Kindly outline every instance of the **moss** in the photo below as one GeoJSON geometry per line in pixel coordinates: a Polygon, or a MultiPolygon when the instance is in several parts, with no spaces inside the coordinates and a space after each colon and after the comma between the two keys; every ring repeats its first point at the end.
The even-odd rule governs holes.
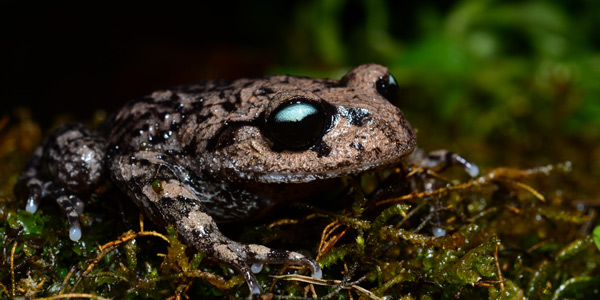
{"type": "MultiPolygon", "coordinates": [[[[400,85],[401,108],[418,132],[420,143],[428,150],[440,147],[462,153],[486,172],[472,180],[456,168],[439,173],[409,170],[407,166],[343,179],[342,194],[328,193],[323,202],[336,203],[325,208],[299,204],[300,212],[281,211],[266,219],[228,232],[231,238],[289,249],[303,249],[314,254],[325,271],[323,281],[300,276],[274,278],[279,275],[308,274],[308,270],[293,266],[267,265],[257,276],[267,297],[279,295],[305,297],[328,295],[337,299],[375,298],[433,299],[448,298],[481,299],[522,299],[597,298],[600,281],[600,226],[598,222],[600,109],[598,42],[588,40],[598,29],[598,4],[573,5],[568,1],[451,1],[446,4],[410,2],[411,11],[401,12],[395,4],[378,1],[338,1],[332,6],[318,0],[298,4],[295,17],[282,27],[298,33],[285,38],[293,48],[286,60],[296,62],[294,67],[272,67],[275,73],[324,76],[322,69],[299,70],[297,66],[327,66],[334,77],[352,65],[373,61],[388,65],[400,85]],[[348,12],[365,11],[360,18],[348,17],[348,12]],[[429,189],[422,188],[428,181],[436,184],[429,189]],[[410,15],[409,19],[396,17],[402,12],[410,15]]],[[[58,206],[45,200],[37,213],[28,214],[12,192],[19,172],[48,130],[42,129],[24,108],[0,115],[0,299],[78,294],[83,298],[148,299],[181,298],[242,298],[249,292],[243,278],[228,266],[215,264],[180,241],[172,228],[158,228],[140,218],[138,209],[109,183],[85,199],[86,209],[81,219],[84,236],[78,243],[69,240],[66,219],[58,206]]],[[[151,186],[156,193],[163,192],[160,181],[151,186]]],[[[98,124],[105,116],[99,113],[91,123],[98,124]]],[[[151,146],[140,144],[140,150],[151,146]]]]}
{"type": "MultiPolygon", "coordinates": [[[[333,293],[386,297],[411,294],[424,298],[453,297],[457,296],[510,298],[521,297],[559,298],[565,295],[593,296],[595,289],[585,289],[599,282],[600,252],[591,233],[581,230],[593,227],[593,210],[582,210],[557,200],[556,191],[561,190],[561,197],[568,197],[577,190],[568,190],[561,182],[570,183],[571,170],[567,163],[526,169],[496,168],[475,179],[469,179],[462,173],[449,181],[432,172],[404,172],[405,167],[377,174],[366,174],[366,178],[345,180],[349,193],[336,196],[339,202],[348,202],[346,210],[334,211],[305,206],[305,216],[297,219],[283,218],[267,227],[248,228],[240,235],[274,243],[283,238],[291,245],[300,241],[289,236],[298,230],[304,232],[302,244],[317,248],[317,257],[324,270],[324,281],[311,281],[317,295],[333,293]],[[418,190],[419,182],[437,180],[439,186],[428,190],[418,190]],[[431,232],[447,232],[436,237],[431,232]]],[[[90,197],[84,216],[84,237],[79,243],[68,240],[66,219],[56,205],[44,203],[38,212],[31,214],[25,211],[5,185],[0,208],[2,212],[2,267],[0,273],[2,297],[23,296],[37,297],[73,293],[91,296],[159,299],[180,295],[214,298],[226,297],[237,298],[248,294],[244,279],[229,267],[212,264],[179,240],[173,228],[147,230],[142,218],[129,224],[139,212],[133,207],[121,206],[132,215],[124,219],[110,209],[112,201],[128,201],[111,186],[104,186],[90,197]]],[[[265,291],[278,294],[308,296],[307,284],[295,280],[272,280],[269,275],[297,273],[294,267],[272,265],[257,275],[265,291]]],[[[18,130],[33,125],[29,119],[14,121],[2,130],[6,139],[24,137],[18,130]]],[[[5,161],[17,157],[22,162],[33,149],[15,149],[0,157],[5,161]]],[[[20,170],[15,167],[3,176],[14,177],[20,170]]],[[[5,181],[6,185],[14,185],[14,181],[5,181]]],[[[284,217],[275,215],[272,220],[284,217]]]]}

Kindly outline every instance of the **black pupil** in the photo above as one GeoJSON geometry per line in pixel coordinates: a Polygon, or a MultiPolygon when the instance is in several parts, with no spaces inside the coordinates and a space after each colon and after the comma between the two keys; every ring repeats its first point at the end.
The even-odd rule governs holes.
{"type": "Polygon", "coordinates": [[[283,104],[270,114],[266,124],[266,131],[271,140],[275,143],[277,147],[289,150],[300,150],[307,149],[320,139],[324,131],[326,116],[323,109],[320,105],[304,100],[295,100],[283,104]]]}
{"type": "Polygon", "coordinates": [[[377,91],[383,96],[390,101],[394,101],[398,99],[398,86],[394,77],[390,74],[386,77],[388,78],[383,77],[378,80],[377,79],[376,85],[377,91]]]}

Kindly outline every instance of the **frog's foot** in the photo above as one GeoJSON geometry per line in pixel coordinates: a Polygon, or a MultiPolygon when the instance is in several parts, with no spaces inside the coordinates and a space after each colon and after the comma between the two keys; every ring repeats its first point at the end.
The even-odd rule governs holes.
{"type": "Polygon", "coordinates": [[[322,270],[316,261],[299,253],[290,251],[275,249],[271,249],[265,246],[253,244],[242,244],[229,240],[218,244],[212,247],[211,251],[215,259],[230,265],[242,273],[249,287],[251,294],[260,294],[260,288],[254,274],[260,272],[263,264],[267,263],[272,264],[286,264],[303,265],[309,267],[312,272],[312,277],[319,279],[322,277],[322,270]]]}
{"type": "Polygon", "coordinates": [[[474,164],[457,154],[446,150],[438,150],[425,153],[422,149],[417,149],[410,157],[412,164],[425,169],[429,169],[437,171],[441,171],[451,166],[460,166],[472,177],[476,177],[479,173],[479,168],[474,164]]]}
{"type": "Polygon", "coordinates": [[[27,197],[25,210],[31,213],[36,213],[42,198],[48,196],[56,200],[57,204],[61,207],[67,216],[69,224],[69,236],[71,240],[78,241],[82,236],[80,224],[78,218],[83,213],[84,207],[84,203],[76,195],[68,194],[64,188],[50,181],[43,182],[39,179],[34,177],[32,178],[24,179],[26,188],[29,192],[27,197]]]}

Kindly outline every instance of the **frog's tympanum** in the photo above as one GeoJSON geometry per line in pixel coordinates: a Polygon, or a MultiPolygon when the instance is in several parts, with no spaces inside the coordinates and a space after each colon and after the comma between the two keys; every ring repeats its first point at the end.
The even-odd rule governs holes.
{"type": "Polygon", "coordinates": [[[261,292],[251,269],[252,264],[275,263],[307,265],[315,278],[321,276],[320,266],[312,259],[296,252],[271,249],[261,245],[237,243],[221,234],[216,224],[259,217],[281,202],[309,196],[314,186],[325,180],[396,164],[413,151],[416,144],[415,133],[399,109],[388,101],[396,96],[397,84],[384,66],[370,64],[356,67],[338,81],[289,76],[278,76],[230,81],[210,81],[158,91],[148,96],[128,103],[97,129],[89,130],[80,124],[68,124],[53,132],[37,150],[20,177],[19,183],[26,199],[26,209],[31,212],[36,211],[42,197],[54,198],[67,214],[70,225],[70,239],[77,240],[82,236],[78,218],[84,209],[79,197],[94,190],[105,180],[110,179],[125,193],[158,225],[173,225],[185,242],[218,261],[231,265],[243,274],[253,295],[261,292]]]}

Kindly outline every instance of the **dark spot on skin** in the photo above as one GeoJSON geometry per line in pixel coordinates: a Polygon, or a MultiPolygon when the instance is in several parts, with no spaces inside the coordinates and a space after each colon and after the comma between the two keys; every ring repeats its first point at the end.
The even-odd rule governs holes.
{"type": "Polygon", "coordinates": [[[336,164],[336,168],[344,168],[349,166],[352,164],[348,161],[343,161],[336,164]]]}
{"type": "Polygon", "coordinates": [[[152,145],[144,141],[142,141],[139,145],[139,151],[145,151],[152,150],[152,145]]]}
{"type": "Polygon", "coordinates": [[[183,152],[181,153],[185,156],[194,155],[196,154],[197,144],[197,136],[194,136],[190,142],[186,145],[183,148],[183,152]]]}
{"type": "Polygon", "coordinates": [[[190,209],[195,206],[194,203],[194,201],[188,198],[178,195],[176,198],[177,204],[179,208],[179,212],[185,215],[187,215],[190,213],[190,209]]]}
{"type": "Polygon", "coordinates": [[[166,206],[170,206],[174,204],[177,200],[173,198],[169,197],[164,197],[164,196],[160,198],[160,202],[161,202],[166,206]]]}
{"type": "Polygon", "coordinates": [[[169,149],[165,151],[167,152],[167,153],[172,156],[177,156],[181,154],[180,151],[178,151],[173,149],[169,149]]]}
{"type": "Polygon", "coordinates": [[[245,252],[247,255],[247,259],[250,261],[252,261],[256,259],[257,255],[252,251],[251,251],[247,245],[244,245],[245,251],[245,252]]]}
{"type": "Polygon", "coordinates": [[[287,253],[286,253],[283,251],[271,250],[267,255],[268,258],[273,260],[280,261],[285,260],[287,257],[287,253]]]}
{"type": "Polygon", "coordinates": [[[360,152],[363,152],[364,150],[364,149],[363,145],[359,143],[354,143],[354,142],[349,145],[354,148],[360,152]]]}
{"type": "Polygon", "coordinates": [[[212,152],[221,149],[234,143],[234,139],[235,133],[240,127],[247,126],[258,126],[257,121],[263,119],[262,113],[258,118],[250,122],[233,122],[227,123],[218,130],[212,138],[207,141],[206,150],[212,152]]]}
{"type": "Polygon", "coordinates": [[[109,148],[108,150],[107,157],[107,161],[109,161],[112,157],[113,156],[120,153],[120,149],[119,145],[114,145],[114,146],[109,148]]]}
{"type": "Polygon", "coordinates": [[[213,152],[211,151],[219,150],[231,145],[235,142],[234,137],[236,133],[239,128],[238,126],[223,126],[219,131],[213,138],[208,141],[207,146],[207,150],[213,152]]]}
{"type": "Polygon", "coordinates": [[[310,150],[315,151],[320,159],[320,157],[326,157],[330,154],[331,150],[331,149],[325,142],[321,141],[320,141],[310,148],[310,150]]]}
{"type": "Polygon", "coordinates": [[[432,161],[445,162],[450,162],[454,159],[451,157],[455,154],[453,152],[445,151],[445,153],[443,153],[443,156],[439,154],[431,154],[427,155],[427,159],[432,161]]]}
{"type": "Polygon", "coordinates": [[[222,103],[222,106],[225,111],[230,112],[234,111],[236,108],[234,104],[230,102],[226,101],[227,102],[222,103]]]}
{"type": "Polygon", "coordinates": [[[160,144],[165,142],[170,136],[169,132],[167,131],[162,131],[155,135],[148,138],[152,141],[153,141],[154,144],[160,144]]]}
{"type": "Polygon", "coordinates": [[[170,127],[169,129],[172,131],[178,131],[181,127],[181,123],[173,122],[170,127]]]}
{"type": "Polygon", "coordinates": [[[342,115],[349,120],[350,123],[355,126],[360,126],[364,125],[365,119],[366,119],[370,116],[370,112],[365,109],[357,108],[348,108],[342,115]]]}
{"type": "Polygon", "coordinates": [[[192,228],[192,232],[193,236],[198,237],[202,237],[204,236],[204,232],[203,234],[199,229],[195,228],[193,230],[192,228]]]}
{"type": "Polygon", "coordinates": [[[212,116],[212,114],[209,114],[205,116],[201,115],[197,116],[196,123],[199,124],[203,123],[206,120],[212,116]]]}
{"type": "Polygon", "coordinates": [[[254,95],[258,96],[262,96],[268,94],[272,94],[273,92],[273,90],[269,88],[263,87],[259,88],[254,92],[254,95]]]}
{"type": "Polygon", "coordinates": [[[174,103],[173,108],[174,108],[176,112],[181,112],[184,107],[184,104],[182,103],[174,103]]]}
{"type": "MultiPolygon", "coordinates": [[[[328,80],[325,79],[319,83],[323,86],[320,90],[324,90],[337,87],[341,87],[345,85],[343,83],[332,80],[328,80]]],[[[354,91],[354,89],[349,89],[349,91],[354,91]]]]}
{"type": "Polygon", "coordinates": [[[201,98],[197,99],[192,103],[192,107],[194,111],[198,111],[202,109],[204,100],[203,98],[201,98]]]}

